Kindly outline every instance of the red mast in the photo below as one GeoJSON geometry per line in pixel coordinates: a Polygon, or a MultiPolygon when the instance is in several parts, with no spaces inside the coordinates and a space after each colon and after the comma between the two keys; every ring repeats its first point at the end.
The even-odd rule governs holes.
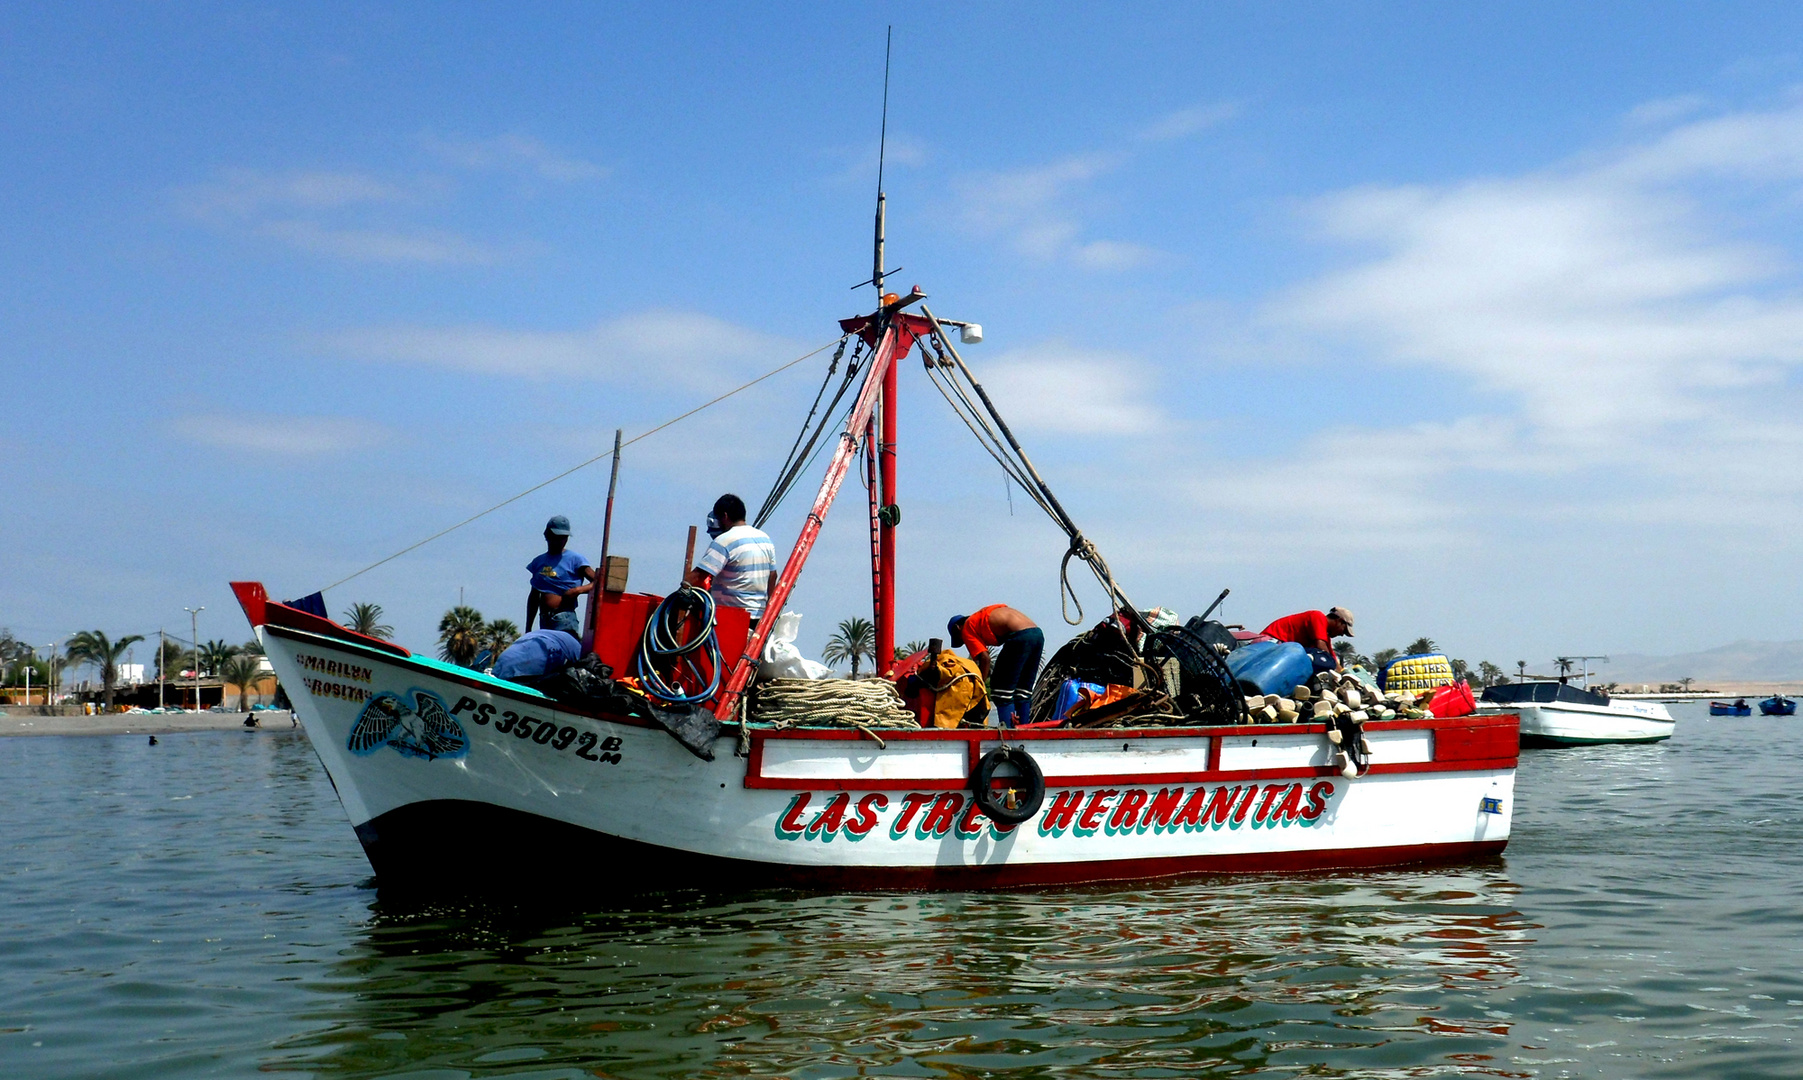
{"type": "MultiPolygon", "coordinates": [[[[896,500],[897,370],[912,337],[907,338],[882,374],[881,423],[882,438],[878,451],[880,495],[873,488],[872,495],[878,502],[879,527],[875,590],[875,654],[873,667],[879,675],[887,676],[893,673],[895,638],[895,527],[900,517],[896,500]]],[[[886,155],[886,119],[892,26],[886,34],[884,87],[879,147],[879,165],[874,240],[872,283],[878,296],[878,318],[905,305],[884,291],[886,198],[883,189],[883,166],[886,155]]],[[[918,286],[909,295],[920,296],[918,286]]]]}
{"type": "Polygon", "coordinates": [[[880,393],[895,365],[901,362],[916,341],[931,334],[931,322],[924,317],[901,314],[899,310],[924,298],[917,290],[906,297],[894,298],[872,315],[840,321],[845,333],[856,333],[875,348],[871,362],[834,456],[788,560],[784,564],[766,607],[767,615],[749,637],[715,703],[714,714],[723,721],[736,721],[737,704],[754,674],[766,640],[803,569],[830,508],[853,461],[859,433],[871,426],[880,393]]]}
{"type": "Polygon", "coordinates": [[[905,353],[905,348],[884,371],[881,411],[882,438],[878,457],[881,486],[879,578],[875,625],[875,669],[880,675],[889,676],[894,670],[895,620],[896,527],[900,518],[896,489],[897,417],[897,393],[899,360],[905,353]]]}

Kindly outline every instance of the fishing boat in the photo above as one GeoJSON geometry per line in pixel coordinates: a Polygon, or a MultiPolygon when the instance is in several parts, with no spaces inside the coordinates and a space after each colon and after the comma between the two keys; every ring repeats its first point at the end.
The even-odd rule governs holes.
{"type": "Polygon", "coordinates": [[[1779,694],[1759,701],[1759,708],[1762,715],[1771,716],[1790,716],[1795,714],[1797,705],[1795,700],[1779,694]]]}
{"type": "MultiPolygon", "coordinates": [[[[361,635],[325,618],[323,602],[276,602],[257,581],[232,586],[312,741],[381,884],[510,882],[565,875],[607,890],[685,883],[776,884],[852,889],[1001,888],[1149,879],[1202,872],[1323,870],[1467,859],[1501,853],[1510,835],[1519,738],[1514,714],[1367,722],[1349,735],[1328,723],[1255,724],[1214,647],[1149,622],[1039,474],[956,346],[982,340],[979,325],[935,317],[918,286],[903,296],[884,290],[884,196],[878,187],[872,311],[845,320],[817,405],[835,377],[852,402],[845,414],[811,411],[766,509],[811,460],[815,444],[835,450],[769,597],[768,612],[782,612],[848,473],[857,465],[869,494],[873,612],[879,680],[895,679],[898,380],[909,357],[1071,542],[1064,562],[1090,568],[1104,592],[1109,616],[1090,633],[1117,633],[1133,670],[1161,671],[1183,714],[1088,728],[1049,718],[1049,675],[1033,693],[1032,728],[869,726],[849,714],[855,679],[812,683],[829,703],[775,723],[760,703],[776,682],[761,677],[775,617],[751,627],[742,610],[711,606],[704,592],[632,593],[612,581],[585,613],[584,647],[599,675],[583,694],[547,692],[361,635]],[[844,375],[834,375],[848,342],[854,351],[844,375]]],[[[611,493],[600,564],[609,568],[611,493]]]]}
{"type": "Polygon", "coordinates": [[[1726,716],[1745,717],[1751,715],[1751,708],[1745,699],[1737,699],[1733,702],[1713,701],[1709,702],[1709,715],[1714,716],[1726,716]]]}
{"type": "Polygon", "coordinates": [[[1663,704],[1657,702],[1613,699],[1605,692],[1553,679],[1510,683],[1486,688],[1479,703],[1479,714],[1518,714],[1522,746],[1565,746],[1607,743],[1643,743],[1670,739],[1677,723],[1663,704]]]}

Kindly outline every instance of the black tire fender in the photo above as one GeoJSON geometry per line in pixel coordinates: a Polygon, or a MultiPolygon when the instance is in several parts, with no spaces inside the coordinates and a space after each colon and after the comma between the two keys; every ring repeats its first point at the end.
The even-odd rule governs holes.
{"type": "Polygon", "coordinates": [[[1043,805],[1045,794],[1045,784],[1042,770],[1024,748],[1002,746],[983,754],[969,779],[975,800],[986,816],[1002,824],[1017,825],[1032,819],[1043,805]],[[992,786],[996,769],[1005,764],[1011,765],[1019,772],[1018,785],[998,790],[992,786]],[[1008,807],[1010,793],[1015,797],[1013,809],[1008,807]]]}

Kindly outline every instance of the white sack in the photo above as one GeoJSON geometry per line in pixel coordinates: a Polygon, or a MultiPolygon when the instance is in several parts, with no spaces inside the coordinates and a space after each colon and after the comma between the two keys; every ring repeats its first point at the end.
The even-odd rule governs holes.
{"type": "Polygon", "coordinates": [[[823,679],[832,677],[832,670],[825,665],[804,657],[795,645],[802,617],[800,613],[785,611],[777,619],[766,642],[759,668],[760,675],[765,678],[823,679]]]}

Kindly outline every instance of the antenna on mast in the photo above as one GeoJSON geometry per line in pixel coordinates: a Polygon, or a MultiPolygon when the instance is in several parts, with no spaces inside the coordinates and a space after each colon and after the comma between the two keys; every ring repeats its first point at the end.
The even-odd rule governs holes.
{"type": "Polygon", "coordinates": [[[885,273],[884,264],[886,197],[883,187],[883,175],[886,156],[886,120],[893,28],[891,24],[886,31],[885,54],[885,67],[879,145],[879,165],[875,222],[872,282],[876,289],[880,306],[883,293],[885,273]]]}

